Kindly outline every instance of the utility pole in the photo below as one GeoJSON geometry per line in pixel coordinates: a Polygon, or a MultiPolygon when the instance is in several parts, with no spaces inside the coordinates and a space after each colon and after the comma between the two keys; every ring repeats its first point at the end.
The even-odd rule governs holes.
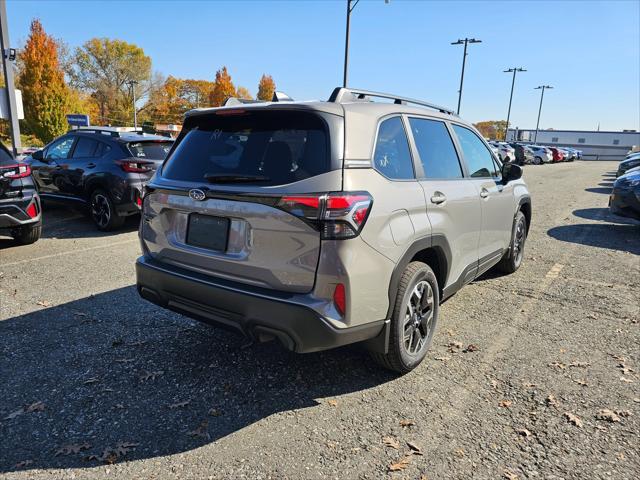
{"type": "MultiPolygon", "coordinates": [[[[359,2],[361,0],[347,0],[346,25],[345,50],[344,60],[343,75],[343,87],[347,88],[348,70],[349,44],[350,38],[350,20],[351,14],[359,2]]],[[[385,0],[385,4],[390,3],[390,0],[385,0]]]]}
{"type": "Polygon", "coordinates": [[[553,87],[549,85],[542,85],[535,88],[536,89],[541,89],[541,97],[540,101],[538,117],[534,138],[534,144],[538,143],[537,142],[537,136],[539,128],[539,125],[544,94],[545,89],[553,89],[553,87]]]}
{"type": "Polygon", "coordinates": [[[459,94],[457,110],[457,114],[459,115],[461,106],[461,102],[463,85],[465,68],[467,53],[467,45],[475,43],[482,43],[482,41],[474,38],[464,38],[451,43],[451,45],[459,45],[463,44],[464,46],[463,58],[461,75],[460,82],[460,87],[458,92],[459,94]]]}
{"type": "Polygon", "coordinates": [[[16,53],[15,49],[10,48],[8,25],[6,9],[6,0],[0,0],[0,56],[2,59],[2,64],[6,87],[6,96],[11,134],[12,147],[14,156],[17,156],[21,147],[20,133],[17,109],[17,102],[16,98],[13,65],[16,53]]]}
{"type": "Polygon", "coordinates": [[[505,143],[507,140],[507,135],[509,126],[510,114],[514,89],[516,73],[519,72],[526,72],[527,70],[521,67],[514,67],[507,70],[503,71],[505,73],[509,73],[513,72],[513,76],[512,81],[510,97],[508,109],[508,112],[506,124],[504,137],[505,143]]]}
{"type": "Polygon", "coordinates": [[[131,81],[127,82],[131,88],[132,92],[133,100],[133,104],[134,124],[134,130],[137,130],[137,117],[136,102],[135,87],[139,82],[135,80],[129,80],[131,81]]]}

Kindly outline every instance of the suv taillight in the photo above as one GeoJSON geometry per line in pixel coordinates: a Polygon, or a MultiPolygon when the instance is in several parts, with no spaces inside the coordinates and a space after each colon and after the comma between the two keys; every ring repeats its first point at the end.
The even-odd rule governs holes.
{"type": "Polygon", "coordinates": [[[146,173],[152,171],[153,163],[154,162],[135,160],[117,160],[116,162],[125,172],[134,173],[146,173]]]}
{"type": "Polygon", "coordinates": [[[371,195],[366,192],[343,192],[311,195],[296,195],[284,196],[279,199],[276,206],[294,215],[305,219],[318,225],[323,239],[346,239],[353,238],[359,235],[368,217],[373,201],[371,195]]]}
{"type": "Polygon", "coordinates": [[[14,165],[5,166],[0,168],[0,176],[11,179],[15,179],[27,177],[31,174],[31,170],[29,165],[23,164],[16,164],[14,165]]]}

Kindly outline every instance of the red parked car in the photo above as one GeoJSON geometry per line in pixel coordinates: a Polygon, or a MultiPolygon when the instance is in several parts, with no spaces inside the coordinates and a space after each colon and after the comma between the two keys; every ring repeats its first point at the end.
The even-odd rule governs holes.
{"type": "Polygon", "coordinates": [[[552,147],[547,147],[552,151],[553,157],[553,163],[561,162],[565,160],[564,156],[564,152],[563,152],[556,148],[552,147]]]}

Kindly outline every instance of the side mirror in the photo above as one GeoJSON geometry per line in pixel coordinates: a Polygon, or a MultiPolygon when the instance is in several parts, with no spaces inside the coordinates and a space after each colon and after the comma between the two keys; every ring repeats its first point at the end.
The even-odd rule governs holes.
{"type": "Polygon", "coordinates": [[[502,167],[502,172],[501,170],[503,180],[505,184],[511,181],[517,180],[521,178],[523,173],[522,167],[516,164],[510,163],[505,163],[502,167]]]}
{"type": "Polygon", "coordinates": [[[33,152],[31,156],[34,160],[37,160],[42,161],[44,158],[43,150],[38,150],[34,152],[33,152]]]}

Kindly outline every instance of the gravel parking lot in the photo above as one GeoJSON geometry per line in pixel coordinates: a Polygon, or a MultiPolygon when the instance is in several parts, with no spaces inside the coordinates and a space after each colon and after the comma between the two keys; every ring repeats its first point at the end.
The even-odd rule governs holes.
{"type": "Polygon", "coordinates": [[[134,262],[139,253],[135,219],[117,234],[101,234],[79,213],[59,208],[46,208],[43,239],[31,246],[15,247],[8,238],[0,241],[0,478],[385,478],[638,478],[640,474],[640,225],[608,215],[608,195],[616,162],[578,162],[525,168],[525,177],[533,194],[534,215],[523,267],[513,276],[484,275],[444,304],[431,353],[415,371],[401,378],[381,370],[357,346],[305,356],[288,353],[276,343],[253,345],[227,332],[215,330],[142,301],[135,291],[134,262]]]}

